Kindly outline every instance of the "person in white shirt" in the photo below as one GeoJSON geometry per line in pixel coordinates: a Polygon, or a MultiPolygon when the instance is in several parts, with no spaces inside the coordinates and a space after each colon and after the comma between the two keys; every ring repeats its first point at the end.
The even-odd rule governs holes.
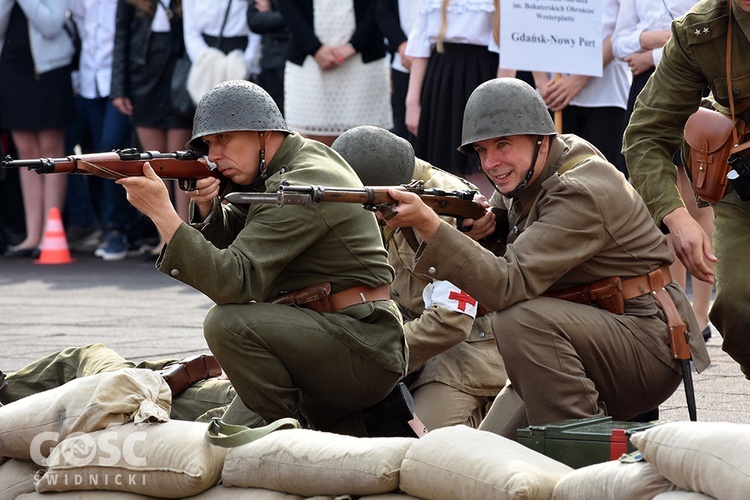
{"type": "MultiPolygon", "coordinates": [[[[115,107],[110,99],[110,94],[117,2],[96,0],[71,0],[71,12],[81,40],[81,48],[78,70],[74,75],[74,85],[77,96],[77,142],[85,153],[106,151],[136,146],[128,117],[115,107]]],[[[100,193],[99,203],[101,224],[106,232],[104,243],[95,251],[96,255],[108,261],[124,259],[128,253],[128,240],[135,240],[138,223],[138,212],[127,202],[125,190],[110,179],[96,179],[101,189],[89,191],[89,176],[74,176],[69,180],[67,209],[69,218],[80,210],[94,211],[89,195],[94,192],[100,193]]]]}
{"type": "Polygon", "coordinates": [[[479,84],[498,76],[508,76],[498,71],[499,56],[488,49],[491,43],[499,38],[499,0],[424,0],[409,34],[406,55],[412,58],[406,104],[406,127],[415,137],[415,155],[442,169],[463,177],[478,172],[477,166],[456,150],[460,144],[463,112],[465,103],[472,92],[479,84]]]}
{"type": "Polygon", "coordinates": [[[626,64],[614,58],[611,41],[615,26],[620,0],[606,0],[603,5],[602,33],[603,73],[601,77],[565,74],[556,79],[547,74],[545,78],[537,78],[536,85],[550,110],[562,113],[562,130],[558,132],[575,134],[589,141],[604,154],[608,161],[625,174],[624,160],[621,154],[622,138],[625,126],[625,117],[630,81],[630,75],[626,64]]]}
{"type": "Polygon", "coordinates": [[[235,79],[245,79],[260,73],[260,48],[261,36],[250,31],[247,21],[248,0],[182,0],[184,40],[187,53],[194,67],[188,82],[188,88],[194,101],[198,102],[203,93],[213,86],[224,81],[235,79]]]}

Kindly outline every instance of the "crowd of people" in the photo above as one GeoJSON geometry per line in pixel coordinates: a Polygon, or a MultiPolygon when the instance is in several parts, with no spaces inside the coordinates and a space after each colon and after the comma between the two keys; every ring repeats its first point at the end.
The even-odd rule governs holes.
{"type": "MultiPolygon", "coordinates": [[[[4,147],[20,158],[57,157],[72,153],[131,147],[161,151],[195,149],[241,190],[275,192],[282,183],[331,186],[392,185],[418,180],[433,188],[475,190],[487,215],[465,220],[438,216],[413,193],[392,190],[396,210],[375,215],[351,204],[323,203],[307,207],[222,203],[219,178],[198,179],[194,190],[183,192],[144,167],[144,175],[111,181],[20,172],[18,196],[5,197],[0,215],[7,258],[26,258],[37,252],[49,207],[64,208],[66,226],[104,231],[96,254],[108,260],[125,258],[145,227],[153,230],[154,248],[146,251],[159,270],[196,289],[215,302],[204,321],[204,336],[242,403],[266,423],[292,416],[308,427],[360,436],[372,435],[371,409],[404,383],[414,394],[415,410],[428,429],[462,423],[514,438],[518,426],[602,415],[624,420],[652,417],[681,383],[680,359],[689,359],[699,373],[710,364],[705,346],[713,323],[724,339],[724,348],[750,378],[750,341],[746,333],[750,288],[742,268],[748,222],[742,170],[718,203],[708,203],[694,197],[681,127],[701,104],[734,117],[750,119],[743,58],[730,56],[750,44],[742,29],[750,25],[748,0],[606,0],[602,10],[602,77],[532,72],[501,67],[498,0],[348,0],[211,0],[125,0],[104,4],[82,0],[7,0],[0,9],[0,129],[5,130],[4,147]],[[205,71],[190,81],[188,106],[179,104],[173,78],[185,56],[205,71]],[[220,70],[236,59],[240,76],[220,76],[220,70]],[[691,276],[693,303],[683,289],[691,276]],[[13,220],[24,213],[24,228],[13,220]]],[[[1,186],[11,193],[13,171],[1,186]]]]}

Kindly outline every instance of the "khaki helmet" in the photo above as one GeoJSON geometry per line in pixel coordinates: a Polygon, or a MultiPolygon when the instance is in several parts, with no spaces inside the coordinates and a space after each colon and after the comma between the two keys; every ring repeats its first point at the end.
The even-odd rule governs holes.
{"type": "Polygon", "coordinates": [[[231,80],[216,85],[207,91],[198,103],[194,116],[193,123],[192,136],[187,147],[195,150],[202,154],[207,154],[209,150],[201,138],[211,134],[234,131],[276,131],[289,132],[288,127],[277,105],[270,95],[260,86],[245,80],[231,80]]]}
{"type": "Polygon", "coordinates": [[[357,174],[364,186],[379,186],[408,184],[412,179],[415,163],[415,155],[412,145],[405,139],[398,136],[383,128],[372,126],[359,126],[348,130],[342,134],[330,146],[342,156],[357,174]]]}
{"type": "Polygon", "coordinates": [[[463,121],[461,144],[458,150],[466,154],[475,153],[472,144],[487,139],[516,135],[553,135],[557,133],[554,123],[545,103],[535,89],[525,82],[517,78],[498,78],[482,83],[472,92],[466,104],[463,121]]]}

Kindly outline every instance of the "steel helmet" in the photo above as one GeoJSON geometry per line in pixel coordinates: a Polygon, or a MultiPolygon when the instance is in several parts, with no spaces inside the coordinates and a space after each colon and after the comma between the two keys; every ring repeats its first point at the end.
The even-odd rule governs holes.
{"type": "Polygon", "coordinates": [[[348,130],[342,134],[333,142],[331,147],[345,159],[357,174],[364,185],[369,186],[399,185],[409,183],[412,179],[415,163],[415,154],[412,146],[407,140],[396,135],[385,129],[374,126],[359,126],[348,130]]]}
{"type": "Polygon", "coordinates": [[[475,153],[472,144],[487,139],[516,135],[553,135],[557,133],[554,123],[545,103],[535,89],[525,82],[517,78],[497,78],[483,83],[476,88],[469,97],[464,112],[461,145],[458,150],[466,154],[475,153]]]}
{"type": "Polygon", "coordinates": [[[277,105],[270,95],[260,86],[245,80],[230,80],[216,85],[207,91],[198,103],[194,116],[193,123],[192,136],[187,147],[195,150],[202,154],[207,154],[208,149],[201,139],[204,136],[217,133],[233,131],[276,131],[289,132],[288,127],[277,105]]]}

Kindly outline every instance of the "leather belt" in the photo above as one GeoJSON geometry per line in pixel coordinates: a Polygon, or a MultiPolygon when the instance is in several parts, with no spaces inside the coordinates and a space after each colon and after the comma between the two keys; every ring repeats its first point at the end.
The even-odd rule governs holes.
{"type": "Polygon", "coordinates": [[[616,314],[624,314],[624,300],[630,299],[648,294],[652,295],[665,314],[670,338],[671,352],[674,359],[687,360],[691,359],[687,333],[687,327],[680,315],[671,297],[665,288],[673,280],[668,266],[664,266],[645,275],[620,281],[618,277],[607,278],[593,283],[579,286],[564,290],[542,294],[546,296],[581,303],[598,306],[616,314]]]}
{"type": "Polygon", "coordinates": [[[671,352],[674,359],[686,360],[691,358],[687,336],[687,328],[677,309],[671,297],[665,288],[672,280],[668,265],[642,276],[622,281],[622,293],[625,300],[650,293],[661,307],[666,317],[670,338],[671,352]]]}
{"type": "Polygon", "coordinates": [[[626,300],[657,291],[667,286],[672,280],[669,266],[664,266],[645,275],[627,279],[621,282],[623,299],[626,300]]]}
{"type": "Polygon", "coordinates": [[[164,366],[159,372],[166,381],[172,391],[172,395],[176,396],[195,383],[202,380],[214,377],[219,377],[222,373],[222,369],[215,357],[212,355],[197,355],[180,360],[175,363],[164,366]]]}
{"type": "Polygon", "coordinates": [[[335,312],[339,310],[353,305],[383,300],[390,300],[390,289],[389,285],[383,285],[374,288],[372,287],[362,286],[350,288],[330,295],[320,300],[324,304],[326,298],[330,304],[330,311],[322,311],[325,312],[335,312]]]}
{"type": "Polygon", "coordinates": [[[350,288],[336,293],[330,294],[330,283],[322,283],[320,284],[312,285],[304,289],[282,295],[271,301],[273,304],[292,305],[308,308],[320,313],[333,313],[350,306],[370,302],[385,300],[390,300],[390,285],[383,285],[376,287],[361,286],[350,288]]]}

